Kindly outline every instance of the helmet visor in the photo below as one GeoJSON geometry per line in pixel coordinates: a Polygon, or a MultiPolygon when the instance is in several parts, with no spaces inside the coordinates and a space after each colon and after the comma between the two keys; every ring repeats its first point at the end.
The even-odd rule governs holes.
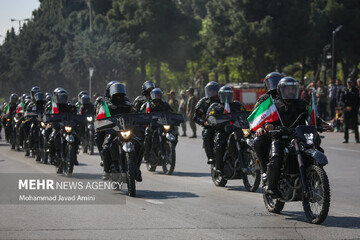
{"type": "Polygon", "coordinates": [[[125,85],[118,83],[111,85],[110,90],[110,97],[111,97],[116,94],[122,94],[126,95],[126,89],[125,85]]]}
{"type": "Polygon", "coordinates": [[[160,89],[156,89],[152,91],[151,92],[151,99],[156,100],[160,100],[162,97],[162,91],[160,89]]]}
{"type": "Polygon", "coordinates": [[[151,81],[147,82],[145,82],[143,86],[143,88],[144,90],[150,92],[148,91],[152,91],[155,87],[155,84],[151,81]]]}
{"type": "Polygon", "coordinates": [[[290,82],[288,83],[282,83],[279,87],[280,92],[279,93],[282,99],[289,100],[295,99],[299,99],[300,87],[298,82],[290,82]]]}
{"type": "Polygon", "coordinates": [[[65,93],[58,93],[55,95],[55,99],[54,99],[57,104],[63,104],[67,103],[68,97],[69,96],[65,93]]]}
{"type": "Polygon", "coordinates": [[[82,97],[81,95],[80,103],[83,105],[89,104],[90,103],[90,99],[88,95],[83,95],[82,97]]]}
{"type": "Polygon", "coordinates": [[[221,103],[225,103],[227,101],[229,103],[233,102],[233,91],[231,90],[223,90],[225,91],[220,91],[219,94],[219,98],[221,103]]]}
{"type": "Polygon", "coordinates": [[[39,93],[36,93],[34,97],[36,103],[37,102],[45,102],[45,95],[41,92],[37,92],[39,93]]]}
{"type": "Polygon", "coordinates": [[[277,86],[279,82],[282,78],[281,76],[273,76],[275,77],[271,77],[265,80],[265,86],[268,92],[274,90],[278,89],[277,88],[277,86]]]}
{"type": "Polygon", "coordinates": [[[205,87],[205,93],[206,97],[216,97],[218,94],[218,90],[219,92],[220,86],[217,84],[212,84],[214,85],[209,85],[205,87]]]}

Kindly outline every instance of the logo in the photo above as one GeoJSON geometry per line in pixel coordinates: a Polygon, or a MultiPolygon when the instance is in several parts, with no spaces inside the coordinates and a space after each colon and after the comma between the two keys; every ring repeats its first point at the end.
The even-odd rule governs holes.
{"type": "Polygon", "coordinates": [[[261,117],[262,121],[263,120],[266,118],[266,114],[262,114],[261,117]]]}

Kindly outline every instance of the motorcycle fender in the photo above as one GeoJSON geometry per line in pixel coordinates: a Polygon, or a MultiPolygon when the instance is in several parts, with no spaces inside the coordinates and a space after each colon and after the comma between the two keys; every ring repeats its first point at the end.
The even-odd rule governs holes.
{"type": "Polygon", "coordinates": [[[40,132],[43,133],[41,134],[45,136],[46,132],[46,130],[44,129],[40,132]]]}
{"type": "Polygon", "coordinates": [[[88,129],[91,131],[94,131],[95,129],[93,124],[89,124],[91,125],[88,125],[88,129]]]}
{"type": "Polygon", "coordinates": [[[128,153],[134,151],[134,144],[131,142],[127,142],[123,143],[123,148],[122,146],[123,151],[127,152],[128,153]]]}
{"type": "Polygon", "coordinates": [[[68,143],[74,143],[75,141],[75,139],[73,135],[66,135],[66,138],[65,138],[68,143]]]}
{"type": "Polygon", "coordinates": [[[168,140],[173,142],[176,141],[176,137],[172,134],[171,133],[167,133],[166,136],[166,137],[168,140]]]}
{"type": "Polygon", "coordinates": [[[318,164],[323,165],[324,165],[328,164],[328,160],[325,154],[324,154],[316,149],[312,149],[310,148],[305,150],[305,154],[310,156],[316,160],[318,164]]]}

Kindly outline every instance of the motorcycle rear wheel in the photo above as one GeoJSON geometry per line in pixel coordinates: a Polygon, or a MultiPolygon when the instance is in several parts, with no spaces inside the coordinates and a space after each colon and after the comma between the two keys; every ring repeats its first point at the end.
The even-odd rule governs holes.
{"type": "Polygon", "coordinates": [[[215,165],[211,165],[211,175],[213,182],[216,185],[214,186],[220,187],[224,187],[227,183],[227,179],[226,179],[222,176],[220,176],[216,170],[216,169],[215,165]]]}
{"type": "Polygon", "coordinates": [[[264,192],[263,193],[263,198],[265,205],[265,206],[269,212],[274,213],[279,213],[283,210],[285,203],[286,202],[281,202],[280,200],[271,198],[272,197],[268,194],[264,192]]]}
{"type": "Polygon", "coordinates": [[[330,190],[329,181],[326,173],[322,166],[312,165],[306,170],[306,177],[310,194],[309,198],[303,197],[303,208],[306,216],[308,220],[312,223],[317,224],[321,224],[327,217],[330,206],[330,190]]]}

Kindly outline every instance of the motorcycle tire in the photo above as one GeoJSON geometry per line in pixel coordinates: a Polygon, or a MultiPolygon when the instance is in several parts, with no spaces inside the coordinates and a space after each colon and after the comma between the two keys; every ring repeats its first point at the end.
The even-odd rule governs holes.
{"type": "Polygon", "coordinates": [[[269,212],[274,213],[279,213],[283,210],[285,203],[286,202],[279,201],[281,200],[270,198],[272,197],[263,190],[263,199],[266,207],[269,212]]]}
{"type": "Polygon", "coordinates": [[[94,135],[92,131],[90,131],[89,134],[89,143],[88,148],[89,146],[88,153],[91,155],[95,154],[94,153],[94,135]]]}
{"type": "Polygon", "coordinates": [[[171,175],[173,172],[175,167],[176,161],[176,153],[175,149],[176,145],[174,142],[171,142],[167,141],[165,145],[165,157],[163,160],[163,164],[162,169],[163,167],[163,172],[167,175],[171,175]]]}
{"type": "Polygon", "coordinates": [[[73,172],[74,165],[76,158],[76,151],[73,145],[67,144],[65,148],[65,154],[66,152],[65,158],[62,165],[63,165],[63,174],[67,177],[71,177],[73,172]]]}
{"type": "Polygon", "coordinates": [[[243,158],[247,167],[248,171],[247,173],[243,173],[243,183],[248,192],[255,192],[258,188],[260,184],[261,180],[261,174],[260,170],[256,170],[256,159],[252,153],[248,151],[245,151],[244,154],[244,158],[243,158]]]}
{"type": "Polygon", "coordinates": [[[217,173],[215,165],[212,164],[211,167],[211,174],[212,180],[215,185],[215,186],[220,187],[224,187],[227,183],[227,179],[226,179],[222,176],[221,176],[217,173]]]}
{"type": "Polygon", "coordinates": [[[323,167],[315,165],[310,165],[306,171],[306,178],[310,194],[308,198],[304,196],[303,199],[303,208],[306,216],[309,221],[314,224],[321,224],[326,218],[328,214],[330,206],[330,198],[331,200],[330,191],[330,187],[328,178],[326,173],[323,167]]]}
{"type": "Polygon", "coordinates": [[[127,174],[127,187],[128,191],[127,194],[132,197],[135,197],[136,195],[136,172],[137,172],[135,160],[135,156],[133,152],[128,152],[130,153],[126,153],[126,160],[128,169],[127,174]]]}

